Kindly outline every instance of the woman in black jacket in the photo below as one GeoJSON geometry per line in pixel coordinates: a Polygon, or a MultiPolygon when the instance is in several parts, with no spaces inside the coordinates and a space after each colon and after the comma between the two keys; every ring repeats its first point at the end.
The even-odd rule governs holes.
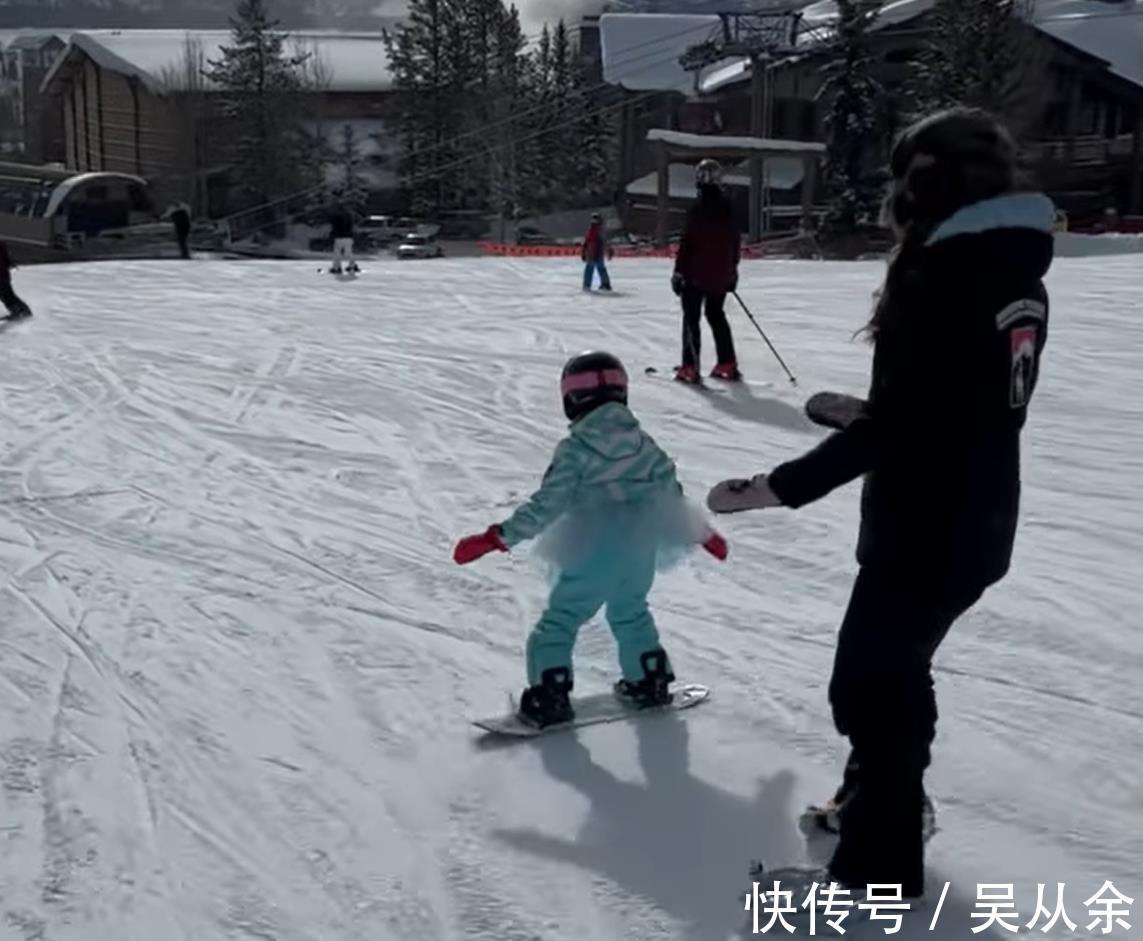
{"type": "Polygon", "coordinates": [[[1041,194],[1018,192],[1014,144],[1002,126],[983,112],[958,109],[930,116],[904,132],[892,154],[893,185],[883,213],[898,239],[868,331],[874,344],[871,387],[861,415],[803,456],[751,480],[726,481],[714,488],[707,502],[716,513],[770,506],[801,507],[864,475],[857,555],[860,568],[839,634],[829,694],[835,724],[853,748],[836,802],[840,840],[828,869],[831,880],[857,889],[874,882],[901,885],[906,898],[923,893],[923,780],[937,719],[930,661],[952,624],[1008,571],[1017,525],[1020,489],[1020,435],[1036,382],[1048,325],[1048,298],[1042,282],[1053,256],[1053,205],[1041,194]]]}

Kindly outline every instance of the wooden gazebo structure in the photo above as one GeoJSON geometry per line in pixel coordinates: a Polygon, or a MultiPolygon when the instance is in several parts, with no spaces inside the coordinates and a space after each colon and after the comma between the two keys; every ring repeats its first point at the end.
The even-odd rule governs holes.
{"type": "MultiPolygon", "coordinates": [[[[669,169],[672,158],[701,159],[709,157],[721,160],[755,160],[760,163],[768,157],[801,158],[804,169],[801,192],[803,225],[809,226],[814,202],[818,165],[825,153],[825,144],[799,141],[776,140],[754,137],[738,137],[684,133],[663,129],[651,129],[646,138],[654,145],[657,161],[657,192],[656,245],[666,245],[670,200],[669,169]]],[[[751,214],[751,220],[762,219],[762,185],[752,185],[749,198],[755,210],[751,214]]],[[[755,172],[752,180],[760,180],[763,174],[755,172]]],[[[752,230],[750,236],[756,240],[760,233],[752,230]]]]}

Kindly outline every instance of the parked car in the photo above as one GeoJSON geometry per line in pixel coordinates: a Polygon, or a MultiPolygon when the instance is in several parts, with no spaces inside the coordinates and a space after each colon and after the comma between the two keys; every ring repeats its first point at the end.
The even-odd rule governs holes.
{"type": "Polygon", "coordinates": [[[541,245],[554,243],[555,239],[535,226],[525,225],[518,227],[516,234],[516,244],[521,245],[541,245]]]}
{"type": "Polygon", "coordinates": [[[410,232],[401,242],[396,251],[397,258],[402,260],[443,257],[443,251],[437,242],[428,236],[410,232]]]}
{"type": "Polygon", "coordinates": [[[395,217],[387,216],[370,216],[358,223],[357,230],[362,233],[376,246],[384,246],[396,240],[409,230],[397,227],[395,217]]]}

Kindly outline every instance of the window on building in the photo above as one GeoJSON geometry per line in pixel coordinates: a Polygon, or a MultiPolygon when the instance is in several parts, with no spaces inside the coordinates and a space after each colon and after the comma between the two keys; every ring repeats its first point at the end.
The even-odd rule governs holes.
{"type": "Polygon", "coordinates": [[[916,48],[899,48],[890,50],[884,55],[884,62],[891,64],[906,64],[915,60],[920,54],[920,50],[916,48]]]}
{"type": "Polygon", "coordinates": [[[149,212],[152,208],[150,199],[145,189],[138,184],[130,184],[128,188],[128,195],[131,212],[149,212]]]}

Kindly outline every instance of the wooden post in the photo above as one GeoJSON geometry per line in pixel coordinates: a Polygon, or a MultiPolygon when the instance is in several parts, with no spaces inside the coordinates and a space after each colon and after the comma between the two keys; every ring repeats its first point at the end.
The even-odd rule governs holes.
{"type": "Polygon", "coordinates": [[[1128,208],[1128,213],[1132,215],[1139,215],[1143,210],[1143,103],[1137,106],[1132,139],[1132,151],[1130,161],[1130,178],[1128,208]]]}
{"type": "MultiPolygon", "coordinates": [[[[754,54],[751,58],[751,90],[750,135],[756,137],[761,137],[763,133],[763,112],[765,92],[765,68],[760,55],[754,54]]],[[[749,216],[749,227],[748,234],[750,241],[757,242],[761,235],[761,222],[763,167],[763,158],[759,156],[750,159],[749,216]]]]}
{"type": "Polygon", "coordinates": [[[802,202],[802,227],[807,232],[811,232],[813,228],[813,211],[816,181],[818,157],[814,155],[807,155],[803,159],[802,202]]]}
{"type": "Polygon", "coordinates": [[[1075,75],[1070,90],[1067,117],[1067,138],[1065,142],[1065,159],[1069,171],[1074,163],[1076,151],[1076,141],[1082,109],[1082,77],[1075,75]]]}
{"type": "Polygon", "coordinates": [[[656,140],[657,176],[658,189],[657,200],[656,233],[656,245],[661,248],[667,244],[667,236],[668,218],[670,203],[669,176],[669,154],[665,142],[656,140]]]}

